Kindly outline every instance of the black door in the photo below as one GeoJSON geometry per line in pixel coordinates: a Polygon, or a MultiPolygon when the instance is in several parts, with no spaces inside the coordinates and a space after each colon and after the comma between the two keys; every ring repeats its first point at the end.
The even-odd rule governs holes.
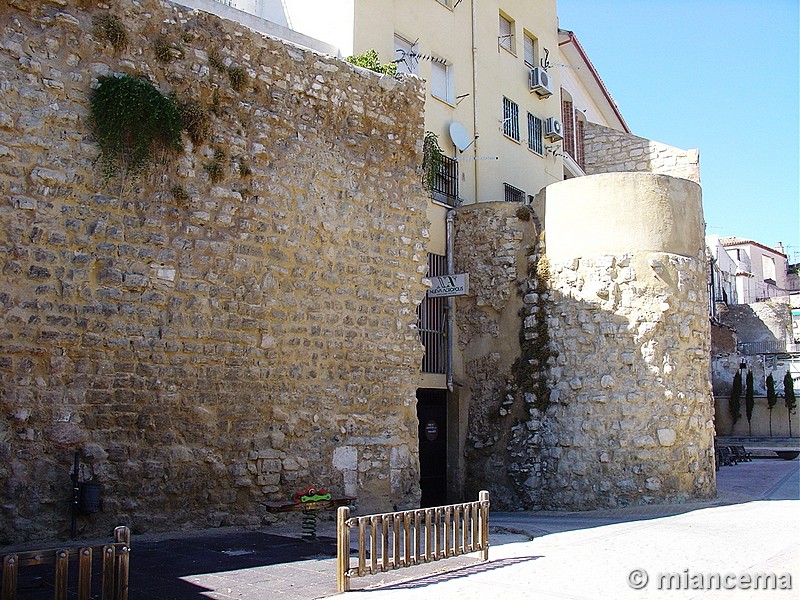
{"type": "Polygon", "coordinates": [[[447,503],[447,410],[446,406],[447,396],[446,390],[419,388],[417,392],[417,412],[419,423],[419,445],[421,500],[421,507],[427,507],[443,505],[447,503]]]}

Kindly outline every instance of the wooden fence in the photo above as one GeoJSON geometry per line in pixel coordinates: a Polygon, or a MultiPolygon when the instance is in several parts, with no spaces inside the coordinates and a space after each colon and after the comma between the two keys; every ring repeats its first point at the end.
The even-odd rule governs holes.
{"type": "Polygon", "coordinates": [[[475,552],[480,552],[480,560],[488,560],[488,531],[489,491],[480,491],[478,501],[437,507],[363,516],[350,518],[350,507],[339,507],[337,515],[337,585],[339,592],[349,591],[351,578],[364,576],[475,552]],[[357,566],[351,567],[350,549],[351,529],[356,530],[358,537],[357,566]]]}
{"type": "MultiPolygon", "coordinates": [[[[2,557],[2,586],[0,593],[0,600],[17,600],[17,580],[19,568],[34,565],[55,564],[54,587],[54,600],[66,600],[68,591],[69,560],[78,559],[77,599],[87,600],[98,597],[92,595],[92,564],[94,556],[101,555],[100,599],[105,600],[127,600],[130,544],[130,530],[125,526],[114,529],[114,543],[88,547],[39,550],[9,554],[2,557]]],[[[70,597],[76,597],[71,592],[70,597]]]]}

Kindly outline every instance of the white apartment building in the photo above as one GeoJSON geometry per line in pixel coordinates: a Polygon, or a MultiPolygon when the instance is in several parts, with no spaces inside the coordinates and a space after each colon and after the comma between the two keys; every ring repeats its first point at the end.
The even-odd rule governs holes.
{"type": "Polygon", "coordinates": [[[748,304],[787,294],[787,256],[783,251],[782,245],[778,242],[776,250],[753,240],[735,237],[722,237],[719,241],[729,256],[737,264],[736,278],[737,298],[739,304],[748,304]]]}

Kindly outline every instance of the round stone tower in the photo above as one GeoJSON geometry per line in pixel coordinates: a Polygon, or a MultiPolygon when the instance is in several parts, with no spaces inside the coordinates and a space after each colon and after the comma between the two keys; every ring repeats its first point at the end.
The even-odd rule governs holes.
{"type": "Polygon", "coordinates": [[[544,194],[544,226],[551,298],[548,317],[549,342],[556,355],[551,361],[552,390],[542,429],[540,488],[542,507],[554,509],[588,509],[712,497],[715,492],[713,401],[709,375],[710,339],[707,303],[704,227],[700,186],[688,180],[647,173],[611,173],[571,179],[548,186],[544,194]]]}

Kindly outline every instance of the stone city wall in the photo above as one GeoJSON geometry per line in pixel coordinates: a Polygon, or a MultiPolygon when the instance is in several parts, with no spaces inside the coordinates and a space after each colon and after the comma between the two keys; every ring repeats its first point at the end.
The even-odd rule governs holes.
{"type": "Polygon", "coordinates": [[[494,507],[506,509],[522,507],[520,494],[526,492],[517,485],[509,448],[515,438],[515,425],[529,416],[524,392],[516,383],[515,365],[521,354],[519,334],[521,330],[529,251],[538,249],[538,229],[531,209],[509,202],[493,202],[461,207],[456,212],[455,243],[456,271],[470,273],[469,295],[456,297],[457,345],[456,381],[460,383],[459,396],[465,415],[463,448],[465,465],[464,497],[474,497],[480,489],[489,489],[494,507]]]}
{"type": "Polygon", "coordinates": [[[123,523],[135,531],[259,523],[270,519],[263,502],[288,500],[299,487],[325,486],[335,496],[356,496],[362,510],[387,510],[419,504],[415,390],[422,350],[415,331],[416,307],[424,294],[426,205],[417,170],[421,158],[423,87],[418,80],[398,81],[271,39],[210,15],[154,0],[104,3],[14,0],[0,4],[0,220],[0,544],[68,532],[73,452],[79,451],[81,479],[102,485],[102,512],[79,519],[79,535],[96,534],[123,523]],[[118,176],[105,183],[89,127],[88,97],[100,74],[140,74],[180,100],[194,102],[211,117],[208,138],[193,145],[184,133],[184,151],[158,157],[140,180],[118,176]],[[126,43],[116,51],[103,24],[123,28],[126,43]]]}
{"type": "Polygon", "coordinates": [[[470,295],[458,299],[459,350],[463,353],[463,373],[456,374],[468,412],[465,443],[466,495],[483,486],[493,492],[493,502],[504,509],[589,509],[713,497],[715,492],[713,403],[709,374],[710,339],[705,288],[706,280],[700,187],[692,182],[660,175],[623,173],[579,178],[547,186],[537,204],[546,204],[543,245],[531,210],[499,202],[458,209],[456,224],[457,270],[470,272],[470,295]],[[495,258],[487,262],[470,257],[470,252],[495,258]],[[460,243],[461,238],[475,240],[474,249],[460,243]]]}
{"type": "Polygon", "coordinates": [[[648,172],[684,178],[700,184],[699,165],[699,149],[684,150],[626,133],[590,122],[586,122],[584,139],[585,161],[585,173],[594,174],[617,172],[648,172]]]}

